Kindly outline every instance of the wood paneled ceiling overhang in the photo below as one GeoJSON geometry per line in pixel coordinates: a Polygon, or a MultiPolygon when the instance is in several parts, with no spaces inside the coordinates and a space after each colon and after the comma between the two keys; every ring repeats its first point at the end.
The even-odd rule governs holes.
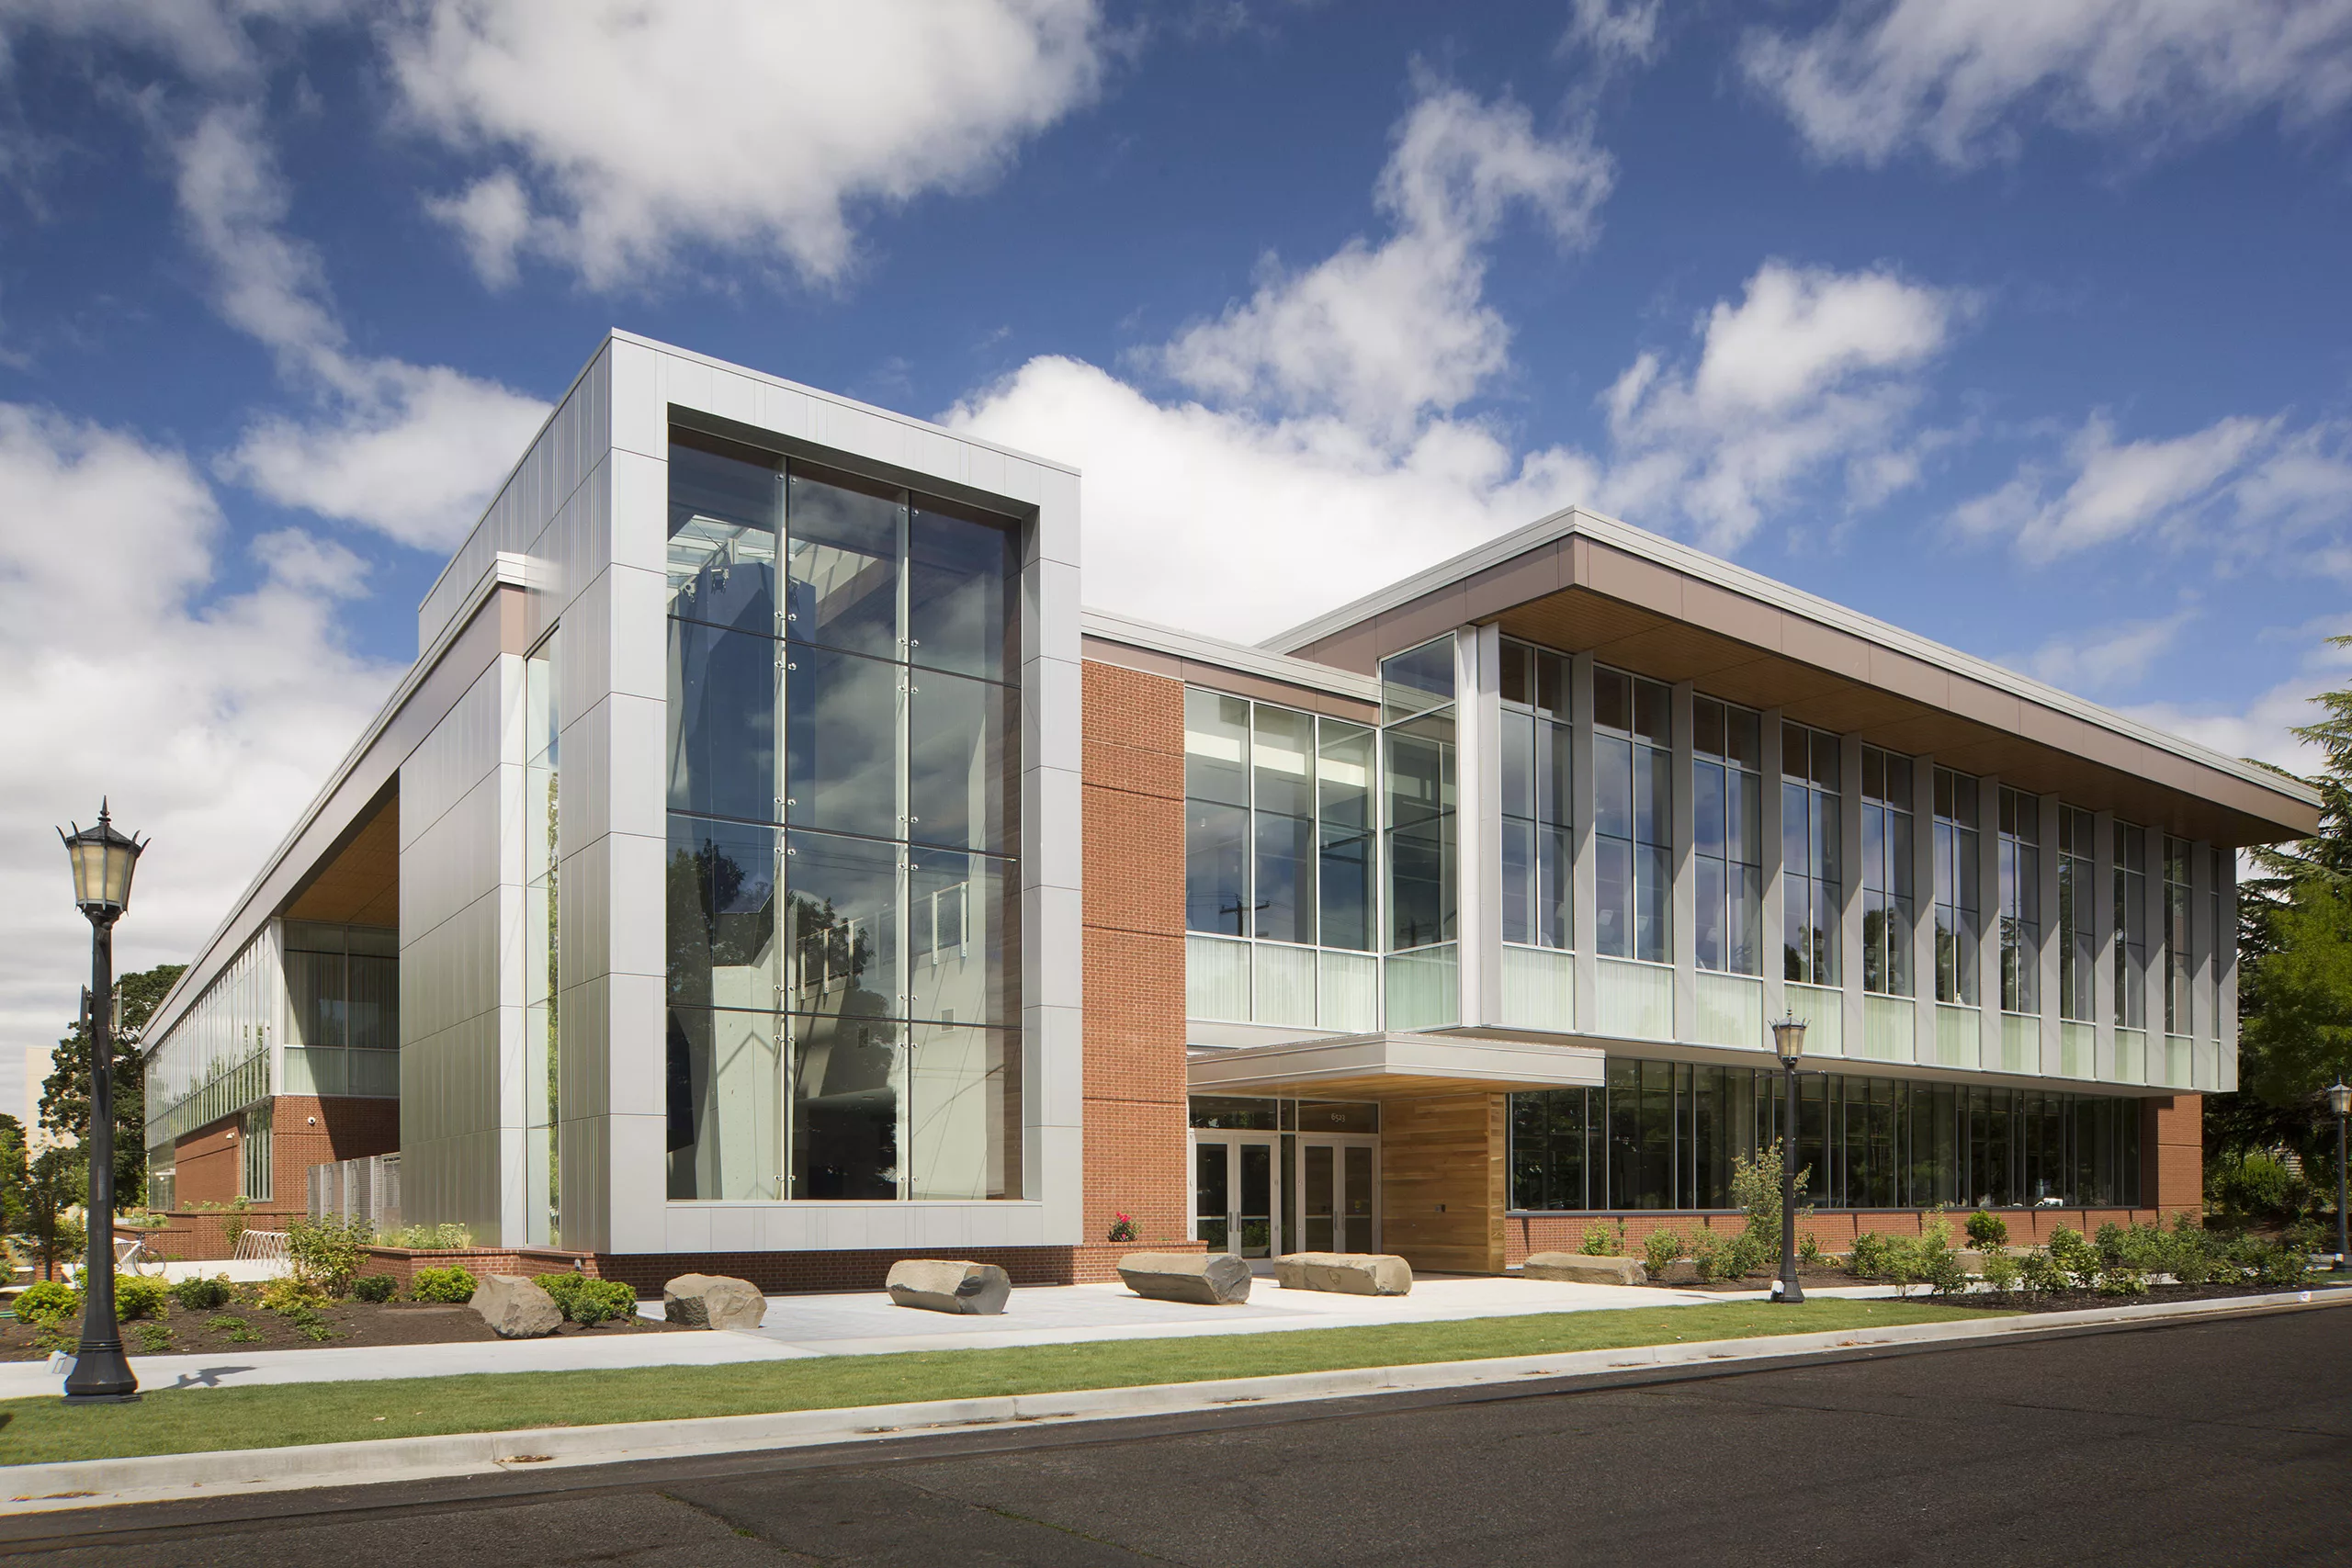
{"type": "Polygon", "coordinates": [[[1497,624],[1505,634],[1667,682],[1690,681],[1700,693],[1783,714],[1787,717],[2000,782],[2176,834],[2234,847],[2305,836],[2317,829],[2317,809],[2306,800],[1927,659],[1572,531],[1480,571],[1369,615],[1295,649],[1296,655],[1367,671],[1382,658],[1464,624],[1497,624]]]}
{"type": "Polygon", "coordinates": [[[399,800],[396,782],[383,792],[278,911],[287,919],[397,929],[399,918],[399,800]]]}

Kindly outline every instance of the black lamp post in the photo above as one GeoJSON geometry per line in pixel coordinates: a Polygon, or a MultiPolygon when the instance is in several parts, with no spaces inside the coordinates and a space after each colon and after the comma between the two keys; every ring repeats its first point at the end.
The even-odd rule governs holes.
{"type": "Polygon", "coordinates": [[[1792,1012],[1770,1026],[1777,1054],[1784,1071],[1783,1095],[1782,1230],[1780,1277],[1773,1299],[1800,1303],[1804,1300],[1799,1278],[1795,1226],[1797,1150],[1796,1071],[1802,1056],[1807,1022],[1794,1019],[1792,1012]]]}
{"type": "Polygon", "coordinates": [[[2338,1168],[2336,1269],[2352,1268],[2352,1257],[2346,1244],[2346,1117],[2352,1114],[2352,1089],[2339,1077],[2338,1081],[2327,1089],[2328,1100],[2337,1123],[2338,1168]]]}
{"type": "Polygon", "coordinates": [[[115,1202],[112,1065],[113,987],[110,935],[115,922],[125,911],[136,862],[145,844],[115,829],[104,802],[96,827],[61,835],[70,854],[77,904],[93,927],[93,955],[88,1019],[91,1062],[88,1225],[88,1254],[82,1332],[74,1365],[65,1382],[65,1401],[79,1404],[137,1401],[139,1386],[121,1346],[115,1305],[113,1224],[115,1202]]]}

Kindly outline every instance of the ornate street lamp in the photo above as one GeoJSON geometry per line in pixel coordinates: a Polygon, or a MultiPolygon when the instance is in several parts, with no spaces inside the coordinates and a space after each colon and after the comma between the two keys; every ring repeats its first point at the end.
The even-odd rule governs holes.
{"type": "Polygon", "coordinates": [[[88,1247],[83,1326],[74,1365],[65,1382],[65,1402],[79,1404],[130,1402],[139,1399],[137,1382],[121,1346],[114,1296],[114,1147],[112,1061],[113,990],[111,933],[115,922],[126,910],[136,861],[146,844],[114,829],[105,802],[96,827],[61,835],[70,854],[77,904],[93,927],[92,976],[87,1009],[91,1069],[90,1127],[86,1147],[89,1165],[88,1247]]]}
{"type": "Polygon", "coordinates": [[[2337,1123],[2338,1169],[2336,1269],[2341,1269],[2352,1266],[2352,1249],[2346,1246],[2346,1117],[2352,1115],[2352,1089],[2339,1077],[2338,1081],[2327,1089],[2328,1101],[2337,1123]]]}
{"type": "Polygon", "coordinates": [[[1774,1300],[1800,1303],[1804,1300],[1799,1278],[1795,1226],[1797,1150],[1796,1071],[1802,1056],[1807,1023],[1790,1013],[1770,1026],[1778,1056],[1784,1070],[1783,1092],[1782,1229],[1780,1277],[1773,1293],[1774,1300]]]}

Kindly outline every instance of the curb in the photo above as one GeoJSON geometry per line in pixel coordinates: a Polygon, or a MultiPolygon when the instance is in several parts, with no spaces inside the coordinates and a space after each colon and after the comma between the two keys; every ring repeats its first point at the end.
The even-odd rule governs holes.
{"type": "Polygon", "coordinates": [[[2124,1328],[2294,1309],[2352,1305],[2352,1290],[2322,1289],[2183,1303],[2159,1303],[1851,1330],[1093,1390],[710,1417],[46,1463],[0,1468],[7,1495],[0,1513],[21,1514],[363,1483],[414,1481],[880,1440],[943,1431],[1191,1412],[1681,1367],[1721,1366],[1887,1347],[2035,1337],[2086,1328],[2124,1328]]]}

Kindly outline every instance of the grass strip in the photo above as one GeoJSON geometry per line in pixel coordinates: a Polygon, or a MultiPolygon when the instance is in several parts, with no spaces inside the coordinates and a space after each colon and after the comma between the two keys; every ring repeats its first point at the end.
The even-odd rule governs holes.
{"type": "Polygon", "coordinates": [[[137,1404],[73,1407],[54,1396],[0,1402],[0,1465],[802,1410],[1104,1388],[1521,1356],[1985,1318],[1989,1312],[1913,1302],[1819,1298],[1794,1306],[1756,1302],[1612,1310],[1253,1334],[836,1357],[688,1367],[675,1366],[152,1391],[137,1404]]]}

